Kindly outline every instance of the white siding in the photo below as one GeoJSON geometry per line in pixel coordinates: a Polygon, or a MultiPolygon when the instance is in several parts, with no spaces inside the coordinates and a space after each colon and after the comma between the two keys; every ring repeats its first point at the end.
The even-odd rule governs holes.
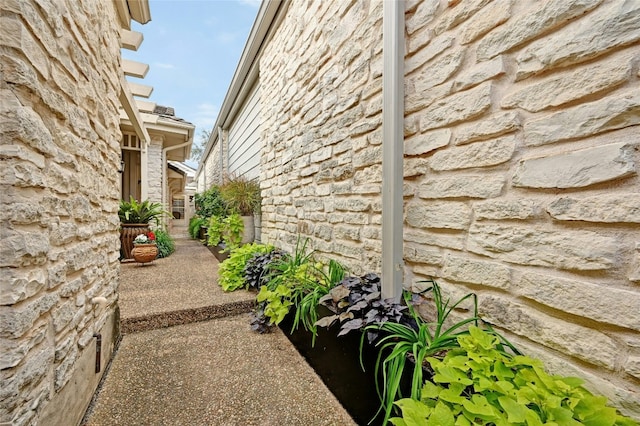
{"type": "Polygon", "coordinates": [[[229,152],[229,159],[228,170],[231,175],[239,176],[243,175],[250,179],[258,178],[260,173],[260,151],[261,145],[259,129],[260,125],[259,89],[259,84],[255,84],[241,109],[229,130],[228,140],[229,152]]]}

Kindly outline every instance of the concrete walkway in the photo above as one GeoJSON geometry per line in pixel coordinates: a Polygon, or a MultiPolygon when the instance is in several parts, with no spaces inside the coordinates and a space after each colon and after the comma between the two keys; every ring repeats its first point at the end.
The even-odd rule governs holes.
{"type": "Polygon", "coordinates": [[[277,329],[271,334],[261,335],[251,331],[247,313],[253,306],[255,295],[245,291],[224,294],[217,284],[217,261],[207,248],[187,237],[184,229],[175,229],[176,252],[168,258],[143,266],[132,263],[123,263],[119,290],[123,338],[103,384],[85,418],[86,425],[316,425],[354,425],[352,419],[284,335],[277,329]]]}

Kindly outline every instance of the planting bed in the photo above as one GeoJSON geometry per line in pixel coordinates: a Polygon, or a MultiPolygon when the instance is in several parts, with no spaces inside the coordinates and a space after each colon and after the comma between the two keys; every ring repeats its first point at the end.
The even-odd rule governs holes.
{"type": "Polygon", "coordinates": [[[293,320],[293,311],[281,322],[280,327],[297,349],[353,418],[359,425],[381,425],[384,416],[382,412],[370,423],[380,406],[380,401],[376,391],[374,374],[377,349],[365,342],[363,356],[364,372],[360,364],[360,332],[354,332],[338,337],[339,327],[337,323],[328,329],[319,327],[315,346],[311,347],[312,335],[302,327],[290,334],[293,320]]]}

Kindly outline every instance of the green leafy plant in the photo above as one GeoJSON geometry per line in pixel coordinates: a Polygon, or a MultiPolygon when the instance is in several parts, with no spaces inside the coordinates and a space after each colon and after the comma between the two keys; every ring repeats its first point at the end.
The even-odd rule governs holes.
{"type": "Polygon", "coordinates": [[[240,215],[235,213],[226,217],[223,221],[223,238],[226,245],[226,250],[228,251],[239,246],[242,241],[242,236],[244,229],[244,224],[242,219],[240,215]]]}
{"type": "Polygon", "coordinates": [[[153,221],[154,223],[158,224],[163,215],[168,214],[163,209],[161,203],[150,202],[148,199],[140,203],[131,196],[129,201],[120,200],[120,203],[118,215],[121,223],[128,224],[147,224],[153,221]]]}
{"type": "Polygon", "coordinates": [[[232,214],[224,218],[215,215],[210,217],[207,231],[208,237],[207,244],[210,246],[215,246],[224,241],[226,246],[224,250],[229,251],[239,246],[242,240],[242,234],[244,230],[244,225],[241,217],[237,214],[232,214]]]}
{"type": "MultiPolygon", "coordinates": [[[[414,361],[411,384],[411,398],[419,400],[423,381],[423,367],[425,359],[436,354],[440,354],[458,347],[458,337],[469,333],[467,327],[471,323],[477,326],[479,319],[477,312],[477,296],[473,293],[469,293],[452,305],[448,301],[443,301],[439,285],[435,281],[431,281],[432,285],[425,292],[432,291],[436,314],[435,322],[425,322],[413,306],[411,293],[405,292],[404,296],[405,302],[409,308],[410,315],[414,321],[411,323],[387,321],[365,326],[364,331],[375,331],[382,332],[383,337],[375,343],[379,350],[375,365],[376,375],[376,386],[382,403],[381,407],[385,412],[384,425],[393,411],[393,403],[397,398],[402,396],[400,390],[400,382],[404,372],[408,357],[411,356],[414,361]],[[452,311],[467,299],[473,300],[473,315],[450,326],[445,325],[452,311]],[[382,385],[377,380],[381,372],[382,378],[382,385]]],[[[361,355],[365,337],[363,332],[360,345],[361,355]]]]}
{"type": "Polygon", "coordinates": [[[494,333],[471,326],[468,333],[457,336],[459,348],[451,349],[442,360],[432,357],[426,358],[435,373],[431,382],[425,382],[420,397],[407,398],[394,402],[402,411],[402,417],[389,419],[395,426],[423,425],[588,425],[592,426],[637,425],[635,421],[618,414],[614,408],[607,407],[607,398],[592,394],[582,386],[583,381],[576,378],[549,375],[540,360],[521,355],[512,355],[506,351],[499,337],[494,333]]]}
{"type": "Polygon", "coordinates": [[[247,284],[244,278],[244,269],[249,259],[256,254],[265,254],[273,250],[273,246],[269,246],[257,243],[251,243],[231,250],[229,257],[220,264],[219,269],[219,284],[223,290],[227,292],[236,290],[240,288],[246,288],[247,284]]]}
{"type": "Polygon", "coordinates": [[[271,324],[279,324],[285,317],[293,304],[292,297],[292,289],[284,284],[280,284],[271,290],[266,286],[262,286],[256,298],[259,303],[264,303],[263,310],[265,317],[269,318],[271,324]]]}
{"type": "Polygon", "coordinates": [[[207,231],[208,240],[207,241],[207,245],[211,246],[215,246],[219,244],[222,240],[223,233],[224,229],[224,222],[222,216],[214,215],[209,218],[209,221],[207,231]]]}
{"type": "Polygon", "coordinates": [[[228,212],[228,208],[224,200],[221,195],[220,187],[215,185],[203,192],[195,194],[194,201],[197,215],[204,218],[208,218],[212,216],[218,216],[225,217],[228,212]]]}
{"type": "Polygon", "coordinates": [[[200,230],[202,227],[207,225],[208,223],[207,219],[199,216],[193,216],[189,222],[188,228],[188,232],[192,239],[199,239],[200,230]]]}
{"type": "MultiPolygon", "coordinates": [[[[284,255],[268,265],[268,272],[269,280],[266,286],[268,291],[277,293],[282,296],[282,300],[277,303],[279,308],[283,306],[287,307],[287,314],[290,306],[298,304],[307,290],[317,285],[316,275],[318,270],[314,268],[314,261],[312,252],[307,253],[308,238],[303,241],[298,237],[295,251],[293,255],[284,255]],[[281,285],[289,289],[287,292],[275,290],[281,285]]],[[[278,325],[284,317],[281,313],[281,309],[270,309],[269,304],[276,303],[273,298],[267,299],[267,305],[264,310],[265,315],[270,318],[270,325],[278,325]],[[271,312],[278,312],[277,316],[271,316],[271,312]]],[[[294,323],[293,329],[297,328],[298,324],[294,323]]]]}
{"type": "Polygon", "coordinates": [[[250,180],[243,176],[233,176],[228,178],[226,182],[220,187],[220,193],[223,200],[231,211],[245,216],[254,214],[259,208],[261,202],[260,189],[259,184],[257,180],[250,180]]]}
{"type": "Polygon", "coordinates": [[[155,231],[156,243],[158,250],[158,258],[165,258],[172,254],[175,250],[175,243],[173,239],[167,231],[161,230],[155,231]]]}

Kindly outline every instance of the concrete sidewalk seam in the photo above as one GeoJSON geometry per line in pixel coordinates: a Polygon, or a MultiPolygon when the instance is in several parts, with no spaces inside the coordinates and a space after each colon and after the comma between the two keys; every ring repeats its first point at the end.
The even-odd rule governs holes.
{"type": "Polygon", "coordinates": [[[140,332],[198,322],[238,315],[251,312],[255,306],[255,299],[250,299],[218,305],[214,305],[196,308],[192,308],[146,315],[132,318],[121,319],[121,333],[124,334],[140,332]]]}

